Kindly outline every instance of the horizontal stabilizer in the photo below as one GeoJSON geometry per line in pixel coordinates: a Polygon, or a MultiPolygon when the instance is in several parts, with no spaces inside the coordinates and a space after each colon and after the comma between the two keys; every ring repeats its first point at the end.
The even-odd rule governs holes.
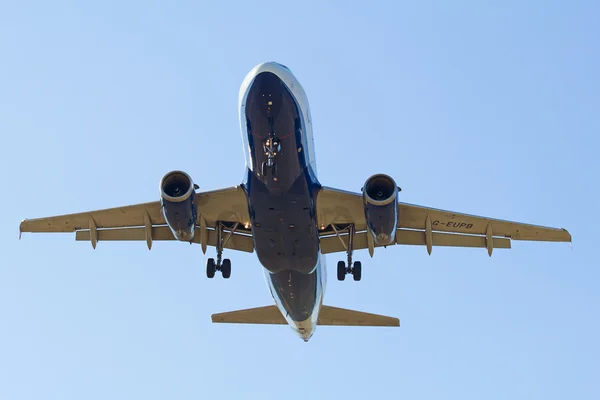
{"type": "Polygon", "coordinates": [[[214,314],[211,317],[213,323],[231,323],[254,324],[288,324],[279,310],[275,305],[269,306],[254,308],[214,314]]]}
{"type": "MultiPolygon", "coordinates": [[[[318,325],[343,326],[387,326],[396,327],[400,326],[400,320],[397,318],[334,307],[326,306],[322,306],[319,315],[318,325]]],[[[212,323],[218,323],[264,324],[288,324],[276,305],[262,307],[221,313],[212,315],[212,323]]]]}
{"type": "Polygon", "coordinates": [[[400,322],[398,318],[363,312],[328,306],[322,306],[319,316],[318,325],[356,326],[385,326],[398,327],[400,326],[400,322]]]}

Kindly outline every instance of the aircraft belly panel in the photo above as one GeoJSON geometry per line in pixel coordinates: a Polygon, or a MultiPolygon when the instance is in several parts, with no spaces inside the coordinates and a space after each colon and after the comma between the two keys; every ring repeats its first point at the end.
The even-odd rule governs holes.
{"type": "Polygon", "coordinates": [[[265,268],[272,273],[287,270],[293,270],[307,274],[314,270],[318,262],[319,240],[316,224],[314,196],[319,185],[311,173],[306,157],[306,139],[303,128],[305,124],[302,112],[294,96],[278,76],[268,72],[257,74],[247,95],[244,114],[246,122],[250,161],[246,183],[253,238],[258,258],[265,268]]]}
{"type": "Polygon", "coordinates": [[[272,194],[256,176],[250,172],[247,183],[250,216],[254,243],[257,255],[262,265],[271,272],[290,270],[308,273],[314,269],[318,262],[319,240],[314,212],[313,197],[305,175],[301,175],[291,188],[303,187],[303,191],[290,190],[286,193],[272,194]]]}

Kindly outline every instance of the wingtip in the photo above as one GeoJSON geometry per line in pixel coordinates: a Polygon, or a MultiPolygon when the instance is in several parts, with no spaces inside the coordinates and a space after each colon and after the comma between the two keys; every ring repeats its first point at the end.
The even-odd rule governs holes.
{"type": "Polygon", "coordinates": [[[564,231],[568,238],[568,242],[570,246],[570,250],[572,251],[573,247],[573,243],[571,234],[565,229],[563,228],[562,230],[564,231]]]}
{"type": "Polygon", "coordinates": [[[19,227],[19,239],[20,241],[22,236],[23,230],[23,226],[24,222],[28,219],[24,219],[20,222],[19,227]]]}
{"type": "Polygon", "coordinates": [[[572,244],[572,237],[570,233],[567,229],[561,228],[561,230],[564,234],[565,235],[564,242],[568,242],[568,243],[572,244]]]}

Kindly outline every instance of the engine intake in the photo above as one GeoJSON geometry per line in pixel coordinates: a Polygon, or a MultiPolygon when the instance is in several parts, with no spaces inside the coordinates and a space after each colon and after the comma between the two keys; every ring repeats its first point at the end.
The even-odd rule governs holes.
{"type": "Polygon", "coordinates": [[[193,239],[196,222],[197,212],[195,190],[195,186],[190,176],[182,171],[171,171],[162,178],[160,183],[161,201],[163,214],[167,223],[172,231],[176,239],[183,241],[190,241],[193,239]]]}
{"type": "Polygon", "coordinates": [[[397,201],[398,187],[395,182],[390,176],[383,174],[376,174],[367,179],[363,188],[363,198],[365,217],[367,224],[367,229],[377,245],[389,245],[394,242],[398,219],[397,201]]]}

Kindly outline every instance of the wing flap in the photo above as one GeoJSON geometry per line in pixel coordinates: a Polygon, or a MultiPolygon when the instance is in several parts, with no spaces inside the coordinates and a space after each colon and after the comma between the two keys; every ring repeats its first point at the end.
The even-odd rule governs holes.
{"type": "MultiPolygon", "coordinates": [[[[487,242],[486,237],[482,236],[455,234],[451,233],[432,232],[432,246],[458,247],[481,248],[487,247],[487,242]]],[[[407,245],[426,245],[426,236],[424,231],[405,230],[400,229],[396,231],[396,244],[407,245]]],[[[321,243],[321,252],[325,254],[345,251],[348,240],[348,234],[341,234],[339,238],[336,236],[323,237],[320,239],[321,243]],[[339,240],[343,240],[344,244],[339,240]]],[[[355,233],[353,246],[355,250],[368,248],[367,237],[367,232],[355,233]]],[[[504,249],[511,249],[510,239],[505,238],[493,237],[493,248],[504,249]]],[[[374,247],[381,247],[378,244],[374,247]]]]}
{"type": "MultiPolygon", "coordinates": [[[[97,230],[97,241],[147,241],[145,227],[135,227],[133,228],[101,229],[97,230]]],[[[241,234],[237,233],[233,233],[229,239],[224,243],[224,248],[242,251],[252,253],[254,250],[254,244],[251,236],[241,234]]],[[[176,240],[169,227],[165,226],[156,226],[152,227],[152,241],[176,240]]],[[[76,241],[91,241],[90,230],[81,230],[76,232],[76,241]]],[[[207,244],[210,246],[216,246],[217,240],[217,235],[215,230],[209,229],[207,244]]],[[[201,239],[201,234],[199,230],[196,233],[192,242],[200,245],[201,239]]],[[[226,232],[225,237],[229,236],[226,232]]]]}
{"type": "MultiPolygon", "coordinates": [[[[483,236],[456,234],[450,233],[432,232],[432,246],[454,247],[487,248],[487,238],[483,236]]],[[[396,243],[404,245],[426,245],[426,233],[423,231],[417,231],[400,229],[396,231],[396,243]]],[[[493,248],[506,249],[511,249],[510,239],[505,238],[493,237],[493,248]]]]}

